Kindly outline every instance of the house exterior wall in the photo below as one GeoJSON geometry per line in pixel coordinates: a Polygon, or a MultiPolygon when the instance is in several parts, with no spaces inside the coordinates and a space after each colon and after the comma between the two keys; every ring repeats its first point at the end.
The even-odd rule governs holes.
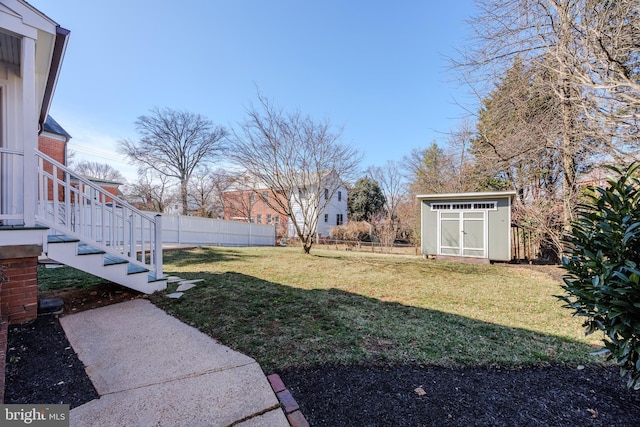
{"type": "Polygon", "coordinates": [[[338,225],[344,225],[347,221],[347,189],[344,187],[340,187],[335,193],[326,207],[320,214],[317,227],[317,232],[322,237],[329,237],[331,228],[332,228],[338,225]],[[341,222],[337,219],[340,214],[341,222]]]}
{"type": "MultiPolygon", "coordinates": [[[[263,198],[266,192],[266,197],[275,197],[269,190],[245,190],[243,191],[228,191],[223,194],[224,206],[224,219],[231,220],[248,221],[250,217],[252,223],[272,224],[277,217],[280,225],[277,229],[277,238],[293,238],[297,237],[294,224],[289,222],[288,218],[281,215],[265,203],[263,198]]],[[[320,212],[316,229],[316,233],[323,237],[329,236],[330,229],[338,224],[338,215],[341,215],[343,225],[347,220],[347,189],[343,186],[333,195],[325,208],[320,212]]],[[[292,209],[299,225],[303,223],[301,207],[292,200],[292,209]]],[[[323,204],[325,200],[321,200],[319,204],[323,204]]],[[[285,198],[284,194],[278,197],[285,198]]],[[[307,197],[315,197],[314,194],[307,197]]]]}
{"type": "MultiPolygon", "coordinates": [[[[453,194],[444,195],[440,197],[433,195],[417,196],[421,201],[421,250],[424,255],[439,255],[438,238],[439,222],[439,211],[431,208],[432,204],[446,203],[451,204],[461,204],[477,202],[496,202],[496,209],[473,209],[463,212],[485,212],[486,230],[486,258],[498,261],[509,261],[511,257],[511,200],[515,193],[510,192],[501,193],[469,193],[457,195],[453,194]]],[[[451,213],[460,212],[460,210],[446,210],[451,213]]]]}
{"type": "MultiPolygon", "coordinates": [[[[13,68],[5,64],[0,64],[0,95],[1,109],[6,112],[0,120],[4,120],[4,126],[0,126],[4,133],[0,136],[0,147],[10,150],[24,153],[30,144],[34,144],[37,139],[37,124],[33,128],[33,134],[31,138],[25,138],[24,128],[25,124],[22,114],[24,107],[22,80],[13,68]],[[13,105],[17,108],[6,108],[13,105]]],[[[24,155],[12,154],[0,154],[2,163],[0,172],[1,176],[0,185],[0,214],[11,215],[23,214],[24,208],[22,178],[24,167],[24,155]]],[[[23,220],[11,220],[4,223],[19,223],[23,220]]]]}
{"type": "MultiPolygon", "coordinates": [[[[38,138],[38,150],[62,164],[66,166],[66,138],[47,133],[42,133],[38,138]]],[[[53,182],[49,180],[47,191],[49,201],[53,200],[53,182]]],[[[43,169],[51,174],[53,171],[53,167],[49,162],[44,162],[43,169]]],[[[65,172],[58,170],[57,175],[58,179],[63,180],[65,172]]],[[[64,193],[61,189],[58,193],[59,202],[64,200],[64,193]]]]}
{"type": "MultiPolygon", "coordinates": [[[[223,193],[224,219],[262,224],[280,224],[276,229],[276,238],[280,239],[287,236],[288,218],[280,214],[268,205],[264,198],[276,197],[269,190],[240,190],[238,191],[228,191],[223,193]]],[[[284,195],[279,195],[279,196],[284,203],[284,195]]]]}

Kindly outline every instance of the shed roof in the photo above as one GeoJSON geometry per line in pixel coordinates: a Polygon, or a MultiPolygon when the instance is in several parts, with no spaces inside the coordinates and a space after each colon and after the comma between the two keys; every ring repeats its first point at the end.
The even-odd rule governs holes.
{"type": "Polygon", "coordinates": [[[452,193],[436,194],[431,194],[417,195],[416,197],[420,200],[449,200],[468,199],[473,200],[493,198],[504,198],[508,197],[512,200],[516,196],[516,191],[511,190],[509,191],[485,192],[452,193]]]}

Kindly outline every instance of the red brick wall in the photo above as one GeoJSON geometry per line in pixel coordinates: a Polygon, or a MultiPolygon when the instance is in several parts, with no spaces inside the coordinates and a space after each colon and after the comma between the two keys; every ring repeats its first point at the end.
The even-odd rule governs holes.
{"type": "Polygon", "coordinates": [[[33,320],[37,317],[38,298],[37,275],[37,257],[29,257],[25,258],[4,259],[0,260],[1,276],[2,281],[0,284],[0,312],[3,318],[8,320],[9,324],[22,323],[33,320]]]}
{"type": "MultiPolygon", "coordinates": [[[[38,150],[60,163],[66,166],[65,149],[65,142],[60,140],[42,135],[39,135],[38,140],[38,150]]],[[[53,185],[50,180],[48,183],[48,200],[53,200],[53,185]]],[[[44,167],[45,171],[52,173],[53,168],[51,164],[45,162],[44,167]]],[[[64,196],[63,187],[58,188],[59,195],[58,197],[59,201],[64,200],[64,196]]],[[[58,171],[58,178],[63,179],[65,174],[61,171],[58,171]]]]}
{"type": "Polygon", "coordinates": [[[38,140],[38,149],[45,154],[60,163],[65,165],[65,142],[60,140],[42,135],[39,135],[38,140]]]}
{"type": "MultiPolygon", "coordinates": [[[[272,218],[279,217],[280,226],[276,233],[278,237],[287,237],[287,217],[278,213],[265,202],[262,195],[264,192],[268,192],[267,198],[275,197],[269,190],[260,190],[256,191],[250,190],[245,191],[231,191],[223,193],[224,207],[224,220],[236,220],[239,218],[245,218],[250,216],[253,223],[257,223],[258,214],[261,218],[260,224],[267,224],[267,215],[271,215],[272,220],[271,224],[275,223],[272,218]],[[251,199],[253,193],[253,203],[251,199]]],[[[279,195],[283,202],[286,203],[283,195],[279,195]]]]}

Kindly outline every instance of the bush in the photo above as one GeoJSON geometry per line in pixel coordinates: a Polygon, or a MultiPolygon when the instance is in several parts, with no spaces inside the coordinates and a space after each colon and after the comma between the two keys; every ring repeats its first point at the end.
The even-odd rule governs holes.
{"type": "Polygon", "coordinates": [[[356,241],[370,241],[370,227],[367,222],[353,221],[348,221],[345,225],[332,227],[330,231],[330,237],[337,240],[356,241]]]}
{"type": "Polygon", "coordinates": [[[640,271],[638,267],[640,260],[640,181],[634,176],[640,164],[634,164],[626,169],[610,168],[621,176],[616,180],[611,178],[604,188],[592,188],[586,195],[586,202],[579,206],[578,216],[567,238],[568,248],[567,255],[562,262],[568,273],[565,277],[563,287],[568,295],[559,296],[576,315],[585,317],[586,334],[601,330],[604,334],[604,349],[600,352],[608,355],[609,360],[616,360],[622,376],[629,374],[628,387],[640,390],[640,271]]]}

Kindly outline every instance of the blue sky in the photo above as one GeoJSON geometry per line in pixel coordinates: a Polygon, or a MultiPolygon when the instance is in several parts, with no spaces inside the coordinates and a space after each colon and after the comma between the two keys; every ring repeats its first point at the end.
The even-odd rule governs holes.
{"type": "Polygon", "coordinates": [[[50,114],[73,136],[70,148],[77,152],[77,158],[108,162],[132,179],[136,171],[114,153],[117,140],[136,137],[134,121],[155,106],[186,110],[204,115],[217,124],[232,127],[244,119],[247,106],[256,100],[256,89],[285,110],[298,110],[319,120],[329,119],[336,128],[343,128],[343,141],[358,148],[364,155],[363,167],[383,164],[388,160],[401,160],[415,148],[422,148],[435,141],[444,145],[447,131],[454,128],[466,113],[457,103],[474,106],[465,88],[453,82],[446,58],[464,45],[470,30],[463,21],[473,13],[472,0],[437,2],[421,0],[376,1],[340,0],[183,0],[179,2],[134,0],[30,0],[31,4],[72,32],[50,114]]]}

